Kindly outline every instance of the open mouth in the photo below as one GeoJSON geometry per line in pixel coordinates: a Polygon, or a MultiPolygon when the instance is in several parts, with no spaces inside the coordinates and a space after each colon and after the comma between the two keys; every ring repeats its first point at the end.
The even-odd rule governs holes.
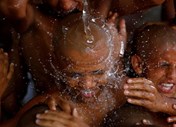
{"type": "Polygon", "coordinates": [[[89,98],[94,96],[95,95],[95,91],[88,89],[84,90],[81,90],[81,94],[85,97],[89,98]]]}
{"type": "Polygon", "coordinates": [[[175,85],[176,84],[172,83],[166,82],[168,83],[162,83],[158,85],[158,86],[161,92],[162,91],[164,93],[171,93],[175,85]]]}

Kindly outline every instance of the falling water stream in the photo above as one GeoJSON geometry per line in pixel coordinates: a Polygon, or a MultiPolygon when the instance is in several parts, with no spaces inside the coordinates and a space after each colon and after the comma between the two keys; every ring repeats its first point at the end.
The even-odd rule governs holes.
{"type": "Polygon", "coordinates": [[[89,24],[90,20],[89,21],[90,17],[90,12],[89,7],[88,0],[83,0],[83,6],[82,17],[84,25],[84,29],[85,35],[87,42],[88,43],[93,43],[94,39],[93,34],[92,36],[89,24]]]}

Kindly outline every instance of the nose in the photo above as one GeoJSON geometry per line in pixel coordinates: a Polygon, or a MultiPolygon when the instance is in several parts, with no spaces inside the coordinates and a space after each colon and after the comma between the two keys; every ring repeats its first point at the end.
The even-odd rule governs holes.
{"type": "Polygon", "coordinates": [[[167,77],[172,80],[174,80],[176,77],[176,65],[174,65],[168,68],[167,77]]]}
{"type": "Polygon", "coordinates": [[[96,86],[96,82],[94,80],[93,76],[84,76],[80,82],[83,88],[87,89],[94,88],[96,86]]]}

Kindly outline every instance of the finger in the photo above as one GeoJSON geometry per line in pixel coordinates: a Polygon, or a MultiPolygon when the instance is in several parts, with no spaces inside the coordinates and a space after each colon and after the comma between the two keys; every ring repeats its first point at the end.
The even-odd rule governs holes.
{"type": "Polygon", "coordinates": [[[65,127],[65,126],[57,121],[48,120],[44,120],[40,119],[41,120],[37,119],[36,122],[37,125],[44,127],[54,127],[52,126],[57,127],[65,127]]]}
{"type": "Polygon", "coordinates": [[[147,100],[142,100],[131,98],[126,100],[129,101],[127,102],[135,105],[136,105],[145,107],[151,104],[151,102],[147,100]]]}
{"type": "Polygon", "coordinates": [[[176,116],[172,116],[167,118],[167,122],[172,123],[172,122],[176,122],[176,116]]]}
{"type": "Polygon", "coordinates": [[[73,113],[72,113],[74,117],[77,117],[78,119],[79,115],[76,108],[74,108],[73,111],[73,113]]]}
{"type": "Polygon", "coordinates": [[[144,125],[153,125],[151,121],[146,119],[143,119],[142,122],[144,125]]]}
{"type": "Polygon", "coordinates": [[[4,51],[1,47],[0,49],[0,53],[1,55],[4,51]]]}
{"type": "Polygon", "coordinates": [[[114,26],[117,21],[118,14],[116,13],[109,12],[109,14],[107,22],[109,24],[113,24],[114,26]]]}
{"type": "Polygon", "coordinates": [[[64,112],[59,111],[61,112],[56,111],[46,110],[45,113],[39,114],[37,114],[37,118],[44,119],[49,119],[53,120],[53,118],[56,118],[55,121],[57,118],[70,119],[73,117],[69,114],[64,112]]]}
{"type": "Polygon", "coordinates": [[[140,83],[148,84],[153,85],[153,82],[147,79],[143,78],[129,78],[127,81],[127,83],[131,84],[140,83]]]}
{"type": "Polygon", "coordinates": [[[47,100],[47,103],[50,110],[56,110],[56,104],[57,106],[56,101],[53,97],[49,97],[47,100]]]}
{"type": "Polygon", "coordinates": [[[58,103],[61,109],[65,112],[71,114],[73,110],[73,106],[66,101],[62,99],[58,99],[58,103]]]}
{"type": "Polygon", "coordinates": [[[0,72],[2,72],[3,67],[2,67],[4,60],[4,54],[2,50],[4,50],[0,48],[0,72]]]}
{"type": "Polygon", "coordinates": [[[154,86],[146,84],[145,86],[143,83],[136,83],[134,84],[125,84],[124,87],[125,90],[140,90],[147,91],[153,93],[157,90],[156,89],[154,86]]]}
{"type": "Polygon", "coordinates": [[[126,90],[125,89],[124,94],[129,97],[133,97],[141,99],[146,99],[151,101],[151,99],[152,101],[155,96],[153,93],[151,93],[144,91],[128,90],[126,90]]]}
{"type": "Polygon", "coordinates": [[[173,124],[173,127],[176,127],[176,124],[173,124]]]}
{"type": "Polygon", "coordinates": [[[62,124],[66,125],[68,123],[72,120],[73,120],[74,117],[65,113],[62,112],[58,113],[57,111],[57,114],[52,112],[46,112],[48,113],[38,114],[37,113],[36,118],[40,120],[47,120],[56,121],[62,124]]]}
{"type": "Polygon", "coordinates": [[[5,76],[8,72],[8,65],[9,67],[8,58],[8,54],[6,53],[4,53],[3,62],[3,74],[5,74],[5,76]]]}
{"type": "Polygon", "coordinates": [[[0,90],[0,98],[1,98],[7,87],[6,81],[3,77],[3,79],[1,79],[0,84],[0,86],[2,86],[0,90]],[[1,85],[2,83],[3,85],[1,85]],[[6,85],[4,85],[4,84],[5,84],[6,85]]]}
{"type": "Polygon", "coordinates": [[[14,64],[12,63],[11,62],[9,71],[7,75],[7,80],[9,81],[11,79],[14,72],[14,64]]]}
{"type": "Polygon", "coordinates": [[[176,104],[173,104],[172,108],[173,106],[173,109],[176,109],[176,104]]]}
{"type": "Polygon", "coordinates": [[[50,95],[49,96],[46,101],[45,103],[49,106],[50,106],[51,109],[55,109],[58,105],[60,109],[65,112],[71,114],[72,113],[73,105],[72,107],[69,103],[58,96],[54,97],[50,95]]]}
{"type": "Polygon", "coordinates": [[[126,24],[124,19],[121,19],[119,22],[119,32],[121,40],[121,41],[126,42],[127,42],[127,37],[126,24]]]}

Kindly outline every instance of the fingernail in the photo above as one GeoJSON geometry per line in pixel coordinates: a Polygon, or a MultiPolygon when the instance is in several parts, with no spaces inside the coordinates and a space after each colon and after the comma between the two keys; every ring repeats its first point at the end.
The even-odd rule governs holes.
{"type": "Polygon", "coordinates": [[[128,102],[131,102],[131,99],[127,99],[128,102]]]}
{"type": "Polygon", "coordinates": [[[51,110],[56,111],[56,109],[57,111],[56,106],[52,106],[51,110]]]}
{"type": "Polygon", "coordinates": [[[166,119],[168,120],[166,121],[171,122],[171,119],[169,118],[166,119]]]}
{"type": "Polygon", "coordinates": [[[125,95],[128,95],[129,93],[128,89],[127,91],[126,89],[124,92],[125,95]]]}
{"type": "Polygon", "coordinates": [[[75,107],[73,110],[73,116],[77,117],[78,115],[77,109],[75,107]]]}
{"type": "Polygon", "coordinates": [[[38,114],[37,113],[36,118],[40,118],[40,114],[38,114]]]}
{"type": "Polygon", "coordinates": [[[41,121],[37,119],[35,122],[38,123],[41,121]]]}
{"type": "Polygon", "coordinates": [[[127,82],[130,83],[133,81],[130,79],[128,79],[127,82]]]}
{"type": "Polygon", "coordinates": [[[174,103],[173,108],[176,109],[176,104],[175,105],[174,103]]]}
{"type": "Polygon", "coordinates": [[[124,85],[124,89],[128,89],[128,85],[124,85]]]}
{"type": "Polygon", "coordinates": [[[44,113],[48,113],[50,111],[46,110],[45,109],[44,113]]]}

